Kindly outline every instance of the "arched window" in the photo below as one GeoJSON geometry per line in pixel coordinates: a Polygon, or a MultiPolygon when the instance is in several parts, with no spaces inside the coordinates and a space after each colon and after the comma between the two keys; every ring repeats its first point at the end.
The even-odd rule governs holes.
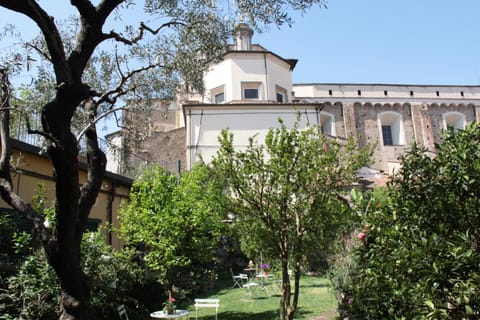
{"type": "Polygon", "coordinates": [[[336,136],[335,124],[335,120],[333,115],[329,113],[324,112],[320,112],[320,125],[322,133],[332,136],[336,136]]]}
{"type": "Polygon", "coordinates": [[[403,145],[405,144],[403,121],[401,114],[394,112],[388,111],[388,112],[379,113],[378,117],[380,132],[384,146],[403,145]]]}
{"type": "Polygon", "coordinates": [[[455,133],[459,130],[464,130],[465,128],[465,115],[461,113],[457,112],[449,112],[444,114],[443,115],[443,125],[444,129],[453,129],[455,133]]]}

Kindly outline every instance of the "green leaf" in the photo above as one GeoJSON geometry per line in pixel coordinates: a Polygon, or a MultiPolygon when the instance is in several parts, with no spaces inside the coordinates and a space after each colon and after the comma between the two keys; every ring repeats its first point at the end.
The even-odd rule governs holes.
{"type": "Polygon", "coordinates": [[[435,307],[432,301],[428,300],[427,301],[426,299],[425,304],[429,309],[434,310],[435,310],[435,307]]]}

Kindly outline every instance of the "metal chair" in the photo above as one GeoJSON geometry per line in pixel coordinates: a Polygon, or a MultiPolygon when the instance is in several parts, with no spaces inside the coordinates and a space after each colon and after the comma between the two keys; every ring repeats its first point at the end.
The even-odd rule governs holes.
{"type": "Polygon", "coordinates": [[[232,269],[230,269],[231,277],[232,275],[233,284],[232,288],[239,287],[237,288],[242,288],[244,283],[244,281],[248,281],[248,277],[247,274],[244,274],[234,275],[232,269]]]}
{"type": "Polygon", "coordinates": [[[254,282],[249,282],[245,284],[244,283],[243,287],[246,291],[248,299],[249,298],[256,298],[257,296],[257,290],[260,286],[258,283],[254,282]]]}
{"type": "Polygon", "coordinates": [[[126,310],[125,305],[121,304],[123,305],[118,306],[117,311],[118,309],[119,316],[121,320],[129,320],[126,310]]]}
{"type": "Polygon", "coordinates": [[[215,319],[217,320],[218,318],[218,311],[220,303],[220,300],[218,299],[194,299],[195,303],[195,308],[196,314],[195,319],[198,319],[198,309],[201,308],[215,308],[215,319]]]}

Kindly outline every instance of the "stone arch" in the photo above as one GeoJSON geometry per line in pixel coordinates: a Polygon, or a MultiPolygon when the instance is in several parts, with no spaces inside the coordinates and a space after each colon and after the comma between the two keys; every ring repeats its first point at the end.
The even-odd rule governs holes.
{"type": "Polygon", "coordinates": [[[466,118],[464,114],[456,111],[450,111],[452,112],[447,112],[443,114],[442,115],[442,125],[444,129],[452,129],[455,133],[459,130],[464,130],[465,128],[466,122],[466,118]]]}

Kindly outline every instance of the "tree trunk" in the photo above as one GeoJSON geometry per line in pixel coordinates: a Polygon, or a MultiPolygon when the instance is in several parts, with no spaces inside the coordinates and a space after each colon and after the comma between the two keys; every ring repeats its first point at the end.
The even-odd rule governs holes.
{"type": "Polygon", "coordinates": [[[291,293],[290,279],[288,271],[288,259],[286,258],[282,260],[282,292],[280,300],[280,318],[281,320],[285,320],[287,318],[289,305],[290,305],[291,293]]]}
{"type": "MultiPolygon", "coordinates": [[[[79,98],[72,100],[65,99],[59,104],[56,100],[45,106],[42,118],[44,131],[50,135],[52,141],[48,150],[55,171],[56,193],[56,223],[53,237],[44,244],[48,260],[59,278],[62,290],[61,313],[60,320],[81,320],[88,319],[90,300],[90,282],[81,267],[81,243],[89,213],[99,192],[104,175],[106,162],[105,156],[98,146],[96,131],[93,125],[85,134],[87,149],[88,174],[86,182],[81,186],[79,182],[78,143],[76,138],[70,130],[71,113],[67,111],[75,107],[80,99],[79,98]]],[[[83,107],[90,112],[90,117],[95,118],[95,109],[92,105],[83,107]]],[[[81,92],[72,97],[81,97],[81,92]]]]}
{"type": "MultiPolygon", "coordinates": [[[[76,258],[72,257],[68,258],[62,258],[62,254],[59,252],[60,265],[56,265],[55,268],[58,276],[61,282],[62,293],[61,300],[61,314],[59,318],[61,320],[78,320],[89,319],[88,314],[90,303],[90,284],[87,278],[81,269],[79,263],[72,263],[76,258]]],[[[64,254],[68,256],[72,254],[67,252],[64,254]]]]}
{"type": "Polygon", "coordinates": [[[300,261],[295,261],[294,278],[294,287],[293,300],[293,304],[289,306],[287,317],[288,315],[288,320],[293,320],[297,309],[298,303],[299,294],[300,278],[301,273],[300,266],[300,261]]]}
{"type": "MultiPolygon", "coordinates": [[[[48,259],[59,278],[62,290],[61,313],[59,320],[81,320],[88,319],[88,315],[90,299],[90,284],[88,279],[81,269],[81,243],[90,207],[83,208],[87,212],[82,212],[80,187],[78,177],[77,149],[75,137],[71,134],[70,143],[65,143],[62,147],[54,146],[50,152],[56,175],[56,219],[55,236],[45,244],[48,259]]],[[[95,198],[99,190],[88,189],[89,196],[95,198]]],[[[104,176],[100,173],[100,179],[104,176]]]]}

